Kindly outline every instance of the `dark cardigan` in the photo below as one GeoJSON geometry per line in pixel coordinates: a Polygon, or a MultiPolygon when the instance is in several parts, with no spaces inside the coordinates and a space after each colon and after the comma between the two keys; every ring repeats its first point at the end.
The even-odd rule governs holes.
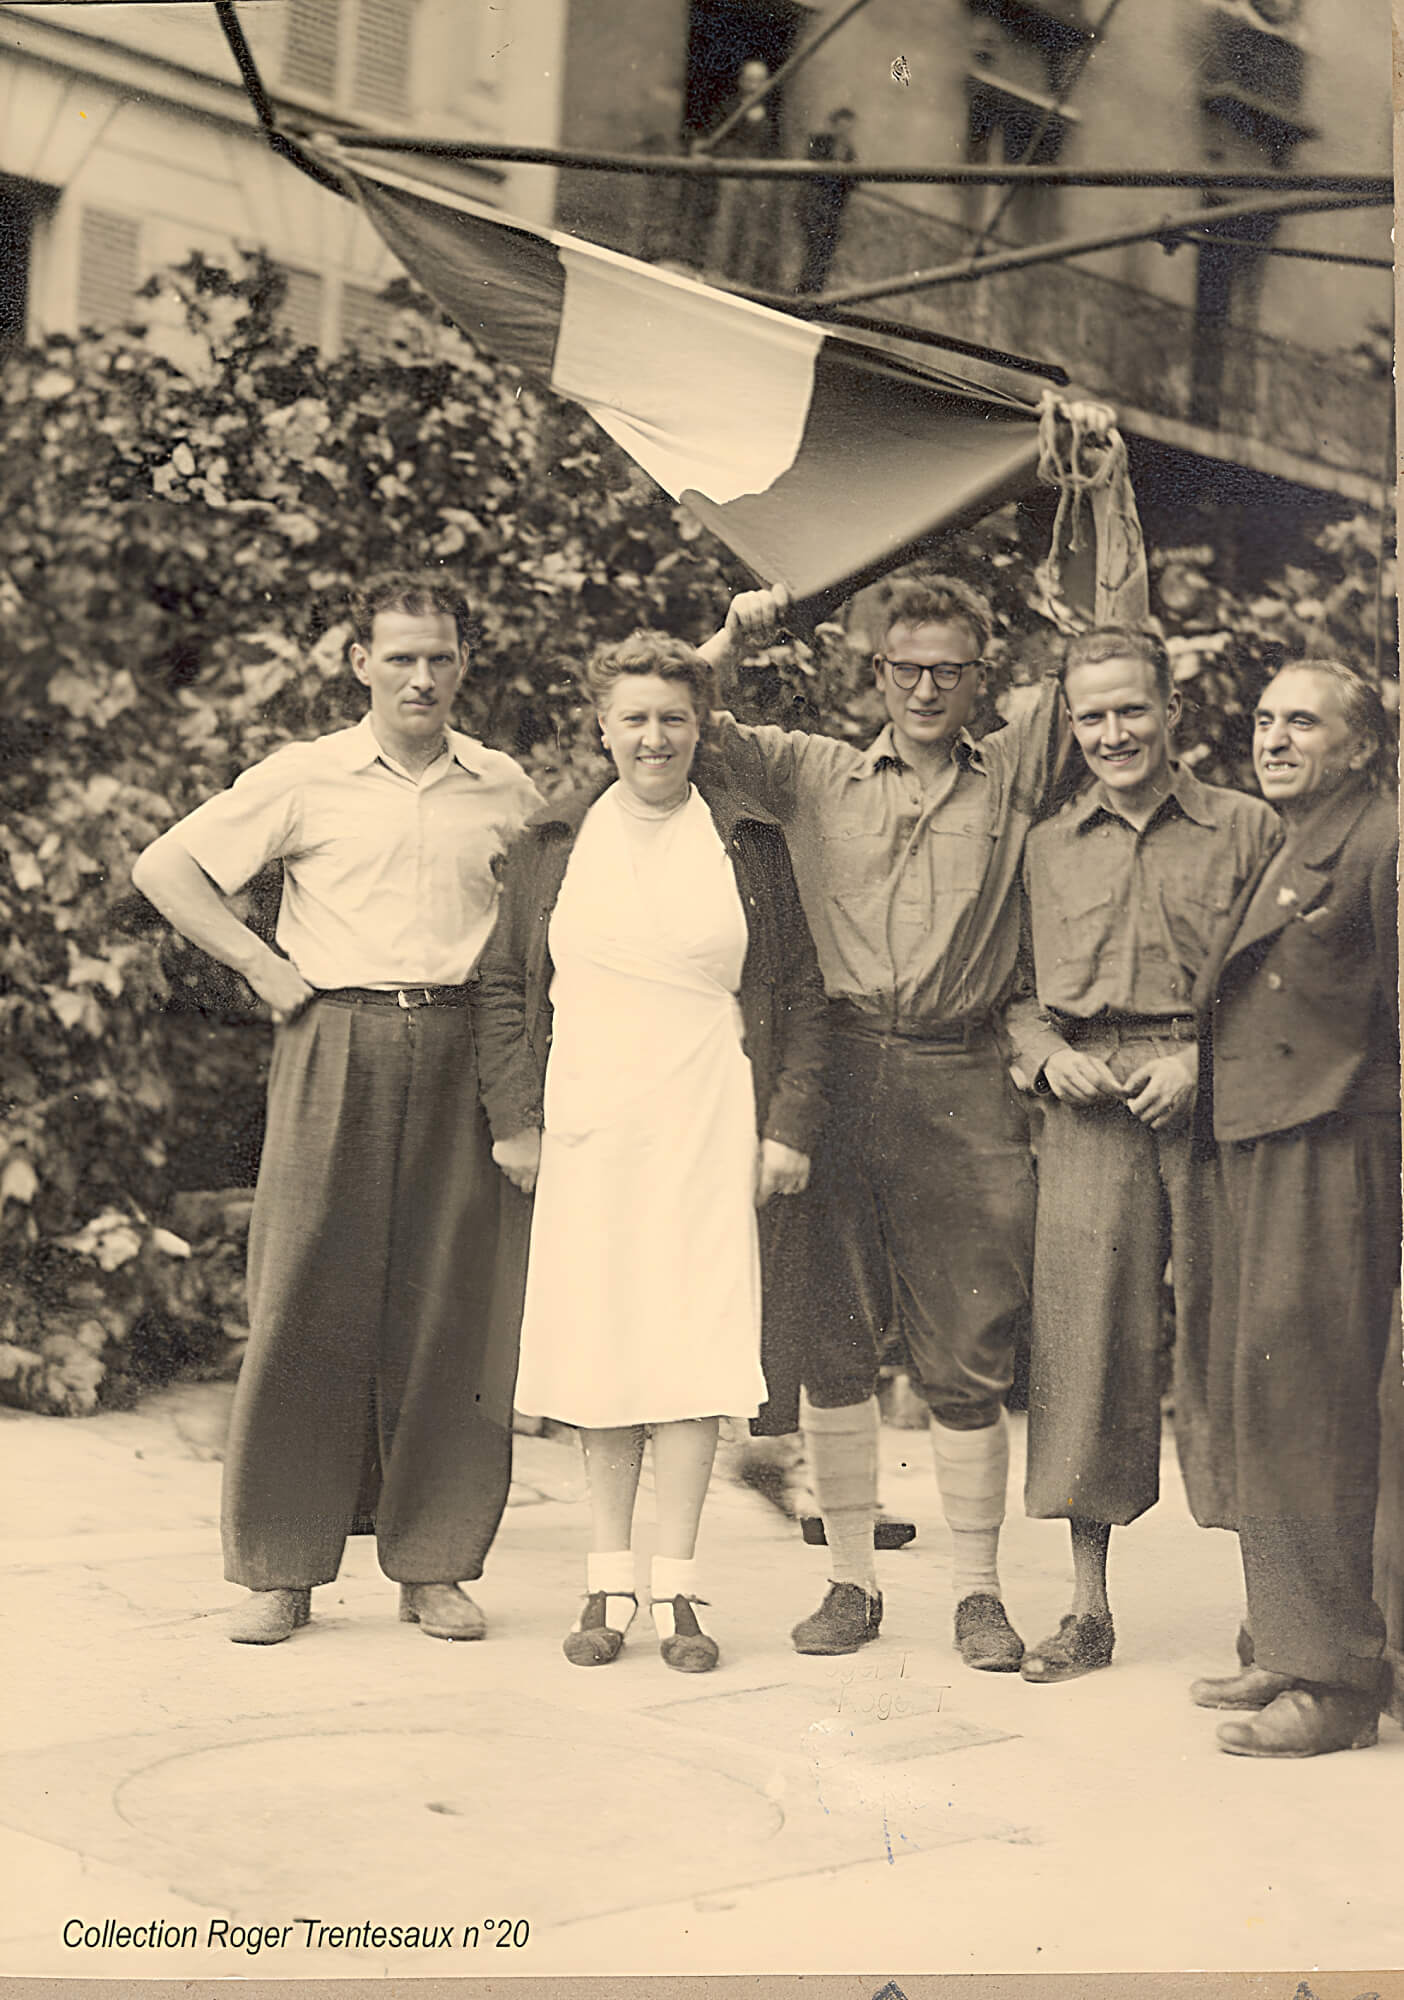
{"type": "MultiPolygon", "coordinates": [[[[701,758],[693,776],[733,864],[750,937],[739,989],[745,1050],[752,1065],[758,1132],[803,1153],[811,1152],[823,1120],[822,1082],[827,1046],[826,1001],[815,949],[802,911],[784,838],[777,821],[741,803],[701,758]]],[[[506,854],[497,924],[480,963],[473,1003],[481,1093],[495,1140],[542,1126],[544,1082],[552,1028],[548,928],[575,841],[586,813],[613,777],[536,811],[506,854]]]]}

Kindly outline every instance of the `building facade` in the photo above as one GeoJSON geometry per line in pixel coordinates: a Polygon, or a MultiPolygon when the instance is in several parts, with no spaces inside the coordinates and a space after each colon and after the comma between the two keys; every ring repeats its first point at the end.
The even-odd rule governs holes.
{"type": "MultiPolygon", "coordinates": [[[[299,336],[326,352],[377,329],[387,314],[379,293],[400,268],[357,209],[274,157],[263,138],[211,4],[0,5],[0,342],[131,318],[134,287],[196,249],[218,258],[238,246],[264,249],[286,272],[285,315],[299,336]]],[[[237,15],[280,116],[303,130],[369,130],[551,144],[559,130],[558,52],[568,0],[495,0],[481,6],[452,0],[243,0],[237,15]]],[[[555,198],[550,170],[457,169],[450,182],[475,198],[531,219],[549,221],[555,198]]]]}
{"type": "MultiPolygon", "coordinates": [[[[826,286],[842,290],[1057,239],[1153,228],[1205,209],[1203,232],[1169,251],[1152,239],[874,301],[864,309],[1064,367],[1076,383],[1116,404],[1155,491],[1261,512],[1276,496],[1375,504],[1393,486],[1392,395],[1387,373],[1392,213],[1386,207],[1214,223],[1210,203],[1252,199],[1177,189],[988,188],[891,184],[858,189],[844,207],[826,286]],[[1308,248],[1380,262],[1324,264],[1291,254],[1308,248]]],[[[1388,175],[1392,158],[1389,0],[1129,0],[1109,12],[1104,0],[870,0],[779,87],[779,152],[798,159],[837,107],[849,109],[856,155],[869,164],[1028,163],[1167,171],[1211,168],[1388,175]]],[[[843,12],[842,0],[576,0],[570,11],[562,136],[565,145],[654,147],[709,129],[725,109],[746,60],[776,66],[843,12]]],[[[659,181],[629,191],[604,177],[571,172],[560,179],[561,220],[619,248],[655,249],[646,218],[675,200],[659,181]]],[[[786,237],[778,257],[783,284],[794,284],[804,249],[795,193],[747,194],[786,237]]],[[[674,218],[664,232],[678,246],[689,240],[674,218]]]]}
{"type": "MultiPolygon", "coordinates": [[[[1261,525],[1283,501],[1306,510],[1376,503],[1393,482],[1392,394],[1387,369],[1392,215],[1382,208],[1214,222],[1212,198],[1186,189],[886,185],[858,188],[828,215],[834,239],[822,287],[839,291],[1070,237],[1151,229],[1204,211],[1203,228],[1169,248],[1151,238],[872,301],[870,312],[1061,366],[1077,385],[1118,407],[1151,517],[1212,512],[1219,536],[1238,514],[1261,525]],[[1371,262],[1314,263],[1295,253],[1315,249],[1371,262]]],[[[1212,168],[1388,173],[1392,159],[1387,0],[1050,0],[868,0],[723,148],[802,158],[839,109],[858,159],[883,164],[1035,163],[1167,171],[1212,168]]],[[[127,318],[134,285],[191,252],[262,246],[286,271],[286,319],[324,354],[380,328],[394,261],[355,207],[318,187],[268,150],[208,0],[164,0],[160,5],[0,5],[0,343],[127,318]]],[[[673,153],[714,132],[759,64],[772,72],[847,10],[847,0],[244,0],[237,13],[282,120],[300,132],[360,130],[647,154],[673,153]]],[[[808,217],[797,189],[756,183],[729,187],[537,167],[394,162],[517,216],[783,297],[802,282],[808,217]]]]}

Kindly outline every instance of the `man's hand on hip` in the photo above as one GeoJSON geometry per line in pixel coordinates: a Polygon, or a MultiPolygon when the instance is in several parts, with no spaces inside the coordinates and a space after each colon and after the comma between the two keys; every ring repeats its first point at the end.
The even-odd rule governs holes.
{"type": "Polygon", "coordinates": [[[245,976],[258,997],[270,1007],[275,1025],[285,1025],[296,1019],[316,996],[316,991],[302,976],[292,962],[271,951],[257,966],[246,970],[245,976]]]}

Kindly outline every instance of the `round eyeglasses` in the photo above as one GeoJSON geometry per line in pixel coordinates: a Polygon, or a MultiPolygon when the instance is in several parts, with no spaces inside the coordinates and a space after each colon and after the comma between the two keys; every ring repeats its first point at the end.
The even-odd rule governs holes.
{"type": "Polygon", "coordinates": [[[956,688],[965,672],[978,669],[982,663],[979,659],[960,663],[944,663],[933,665],[893,660],[878,655],[881,664],[889,670],[894,685],[905,692],[917,688],[923,674],[929,674],[935,687],[945,692],[956,688]]]}

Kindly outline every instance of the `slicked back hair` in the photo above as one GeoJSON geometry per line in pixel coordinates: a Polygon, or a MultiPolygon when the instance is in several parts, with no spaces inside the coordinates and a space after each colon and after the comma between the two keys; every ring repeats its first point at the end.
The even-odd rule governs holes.
{"type": "Polygon", "coordinates": [[[1151,668],[1157,693],[1167,705],[1175,689],[1168,651],[1160,638],[1148,630],[1129,627],[1103,626],[1070,638],[1065,646],[1059,674],[1066,694],[1067,675],[1075,668],[1122,658],[1139,660],[1151,668]]]}
{"type": "Polygon", "coordinates": [[[466,595],[456,581],[436,571],[389,571],[378,573],[348,593],[354,640],[367,649],[371,646],[375,616],[382,611],[397,612],[416,617],[447,615],[453,618],[459,644],[471,647],[478,634],[466,595]]]}
{"type": "Polygon", "coordinates": [[[1334,659],[1307,657],[1284,661],[1272,680],[1289,671],[1308,670],[1326,677],[1337,690],[1348,728],[1370,747],[1370,756],[1361,770],[1376,786],[1392,780],[1393,772],[1389,754],[1395,740],[1389,716],[1377,687],[1352,668],[1334,659]]]}

